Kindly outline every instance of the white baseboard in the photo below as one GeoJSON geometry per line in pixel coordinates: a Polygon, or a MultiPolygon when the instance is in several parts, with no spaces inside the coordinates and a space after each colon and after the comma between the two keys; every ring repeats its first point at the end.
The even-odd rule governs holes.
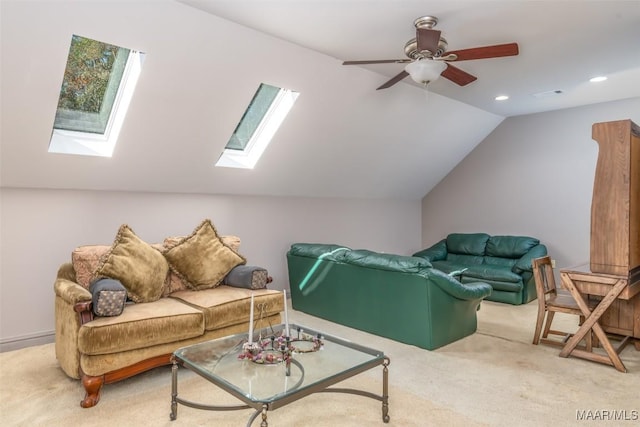
{"type": "Polygon", "coordinates": [[[53,331],[10,338],[0,340],[0,352],[5,352],[12,351],[28,347],[52,343],[55,342],[55,332],[53,331]]]}

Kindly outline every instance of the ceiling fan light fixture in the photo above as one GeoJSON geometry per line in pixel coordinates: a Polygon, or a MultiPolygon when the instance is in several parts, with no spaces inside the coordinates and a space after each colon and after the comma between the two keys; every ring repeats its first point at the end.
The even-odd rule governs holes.
{"type": "Polygon", "coordinates": [[[401,72],[389,79],[375,90],[387,89],[410,76],[414,81],[426,88],[429,83],[436,80],[441,76],[459,86],[465,86],[477,80],[476,77],[453,65],[449,62],[517,56],[519,52],[518,44],[514,42],[449,51],[447,42],[442,35],[442,31],[433,29],[439,20],[432,16],[423,16],[414,21],[416,37],[411,39],[405,44],[404,53],[408,59],[393,59],[344,61],[342,65],[352,65],[398,63],[407,64],[401,72]]]}
{"type": "Polygon", "coordinates": [[[416,82],[422,85],[426,85],[431,82],[436,80],[445,69],[446,69],[447,65],[444,61],[439,61],[428,59],[419,59],[406,65],[405,70],[411,77],[416,82]]]}

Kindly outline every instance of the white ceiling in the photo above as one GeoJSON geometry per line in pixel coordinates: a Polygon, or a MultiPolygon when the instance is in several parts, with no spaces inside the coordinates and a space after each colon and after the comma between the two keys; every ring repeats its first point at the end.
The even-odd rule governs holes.
{"type": "Polygon", "coordinates": [[[640,95],[639,2],[490,2],[242,0],[227,1],[121,0],[0,1],[1,60],[0,186],[5,187],[310,197],[373,198],[419,200],[430,191],[506,118],[510,116],[640,95]],[[101,158],[47,153],[71,35],[75,34],[146,52],[143,69],[112,158],[101,158]],[[375,88],[400,71],[402,65],[360,67],[341,65],[343,60],[402,57],[402,47],[414,34],[413,19],[426,14],[436,15],[451,50],[514,41],[520,44],[521,55],[516,57],[462,62],[457,66],[478,76],[477,81],[461,89],[444,78],[433,83],[429,93],[407,82],[377,92],[375,88]],[[213,167],[260,82],[301,92],[293,109],[253,171],[213,167]],[[556,98],[537,99],[531,94],[560,88],[566,93],[556,98]],[[593,74],[607,73],[610,79],[596,86],[584,82],[593,74]],[[506,104],[496,104],[492,98],[502,92],[512,96],[506,104]]]}
{"type": "MultiPolygon", "coordinates": [[[[403,49],[406,42],[415,36],[414,19],[426,15],[435,16],[440,20],[436,27],[448,41],[449,50],[454,50],[512,42],[519,43],[520,55],[515,57],[456,62],[456,66],[478,77],[476,81],[462,88],[443,78],[432,83],[430,89],[434,92],[505,117],[602,102],[640,95],[640,1],[479,1],[347,0],[178,0],[183,3],[257,30],[303,46],[340,60],[405,59],[403,49]],[[590,77],[607,74],[608,81],[598,84],[588,83],[590,77]],[[538,97],[533,95],[558,90],[564,91],[561,95],[538,97]],[[508,101],[498,102],[493,99],[502,93],[511,97],[508,101]]],[[[371,91],[401,71],[404,64],[377,64],[364,67],[381,75],[371,87],[371,91]]],[[[409,77],[402,82],[414,84],[409,77]]]]}

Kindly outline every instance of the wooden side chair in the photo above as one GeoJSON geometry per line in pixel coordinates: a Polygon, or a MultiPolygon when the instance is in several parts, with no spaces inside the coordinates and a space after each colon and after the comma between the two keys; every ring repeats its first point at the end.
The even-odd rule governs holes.
{"type": "MultiPolygon", "coordinates": [[[[533,271],[538,300],[538,312],[535,333],[533,340],[533,344],[537,345],[541,342],[546,344],[563,347],[572,334],[557,330],[551,329],[553,319],[556,312],[559,312],[578,315],[583,320],[583,314],[572,295],[566,290],[556,288],[554,273],[550,256],[546,256],[532,260],[533,271]],[[547,338],[549,334],[563,336],[561,341],[547,338]],[[544,331],[542,328],[544,322],[544,331]]],[[[586,350],[591,352],[592,346],[592,339],[591,334],[587,334],[585,339],[586,343],[586,350]]]]}

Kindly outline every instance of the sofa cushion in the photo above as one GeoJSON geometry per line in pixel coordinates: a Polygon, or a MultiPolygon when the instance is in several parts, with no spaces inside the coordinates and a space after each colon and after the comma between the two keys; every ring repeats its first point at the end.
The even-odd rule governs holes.
{"type": "Polygon", "coordinates": [[[224,285],[249,289],[261,289],[266,288],[268,280],[268,272],[265,268],[254,266],[240,265],[235,267],[227,274],[223,280],[224,285]]]}
{"type": "Polygon", "coordinates": [[[89,291],[92,293],[92,311],[97,316],[119,316],[124,309],[127,299],[127,290],[119,281],[112,279],[99,279],[90,285],[89,291]]]}
{"type": "Polygon", "coordinates": [[[485,252],[486,245],[490,237],[488,234],[482,233],[453,233],[448,235],[446,240],[447,248],[449,253],[483,256],[485,252]]]}
{"type": "Polygon", "coordinates": [[[86,245],[75,248],[72,254],[72,263],[76,277],[76,282],[84,288],[88,290],[93,279],[93,275],[100,263],[101,258],[109,251],[110,247],[109,245],[86,245]]]}
{"type": "Polygon", "coordinates": [[[518,282],[510,282],[497,280],[487,279],[488,278],[480,279],[475,277],[467,276],[463,274],[460,280],[463,283],[467,284],[482,281],[482,282],[490,285],[494,291],[500,291],[516,293],[523,291],[523,281],[521,280],[518,282]]]}
{"type": "Polygon", "coordinates": [[[204,333],[204,316],[202,312],[179,301],[169,298],[163,298],[151,303],[134,304],[127,307],[119,317],[99,317],[85,324],[80,328],[78,338],[78,348],[80,353],[92,355],[116,353],[162,344],[175,342],[199,336],[204,333]]]}
{"type": "Polygon", "coordinates": [[[511,271],[509,267],[490,266],[486,264],[479,266],[474,266],[470,265],[464,273],[465,276],[479,279],[500,281],[516,283],[521,282],[522,278],[521,276],[511,271]]]}
{"type": "Polygon", "coordinates": [[[189,289],[183,280],[175,273],[170,268],[166,278],[163,292],[162,297],[165,297],[169,295],[174,292],[185,290],[189,289]]]}
{"type": "MultiPolygon", "coordinates": [[[[284,310],[284,302],[283,293],[279,291],[266,289],[254,290],[233,287],[225,285],[221,285],[213,289],[209,289],[198,291],[182,291],[172,294],[168,299],[176,299],[184,302],[204,313],[205,329],[209,331],[237,323],[249,318],[251,295],[254,294],[254,318],[256,322],[261,316],[266,317],[279,313],[284,310]]],[[[256,324],[256,328],[266,327],[269,325],[260,325],[256,324]]]]}
{"type": "Polygon", "coordinates": [[[506,267],[510,269],[516,264],[517,260],[518,259],[509,258],[505,258],[489,256],[485,256],[484,259],[484,264],[492,265],[495,266],[506,267]]]}
{"type": "MultiPolygon", "coordinates": [[[[223,243],[236,252],[239,252],[241,241],[239,237],[230,235],[219,236],[223,243]]],[[[182,240],[187,236],[173,236],[171,237],[164,238],[163,245],[165,249],[173,246],[182,240]]]]}
{"type": "Polygon", "coordinates": [[[137,303],[157,301],[161,296],[169,267],[161,252],[139,238],[128,225],[123,224],[119,229],[114,242],[108,253],[104,255],[99,266],[94,273],[94,280],[105,277],[119,280],[127,290],[129,298],[137,303]]]}
{"type": "Polygon", "coordinates": [[[539,240],[528,236],[493,236],[489,238],[486,247],[486,255],[495,257],[512,258],[519,258],[526,254],[530,249],[539,244],[539,240]]]}
{"type": "MultiPolygon", "coordinates": [[[[189,288],[186,283],[174,272],[171,269],[166,279],[163,297],[167,296],[174,292],[190,289],[189,288]]],[[[239,237],[231,235],[219,236],[223,243],[236,252],[239,252],[239,248],[242,240],[239,237]]],[[[164,239],[163,244],[163,250],[173,246],[182,240],[187,236],[172,236],[164,239]]]]}
{"type": "Polygon", "coordinates": [[[196,290],[208,289],[218,286],[226,275],[236,266],[246,263],[246,259],[225,245],[219,237],[211,221],[207,218],[196,228],[192,234],[164,250],[164,254],[172,271],[178,275],[186,284],[190,288],[196,290]]]}
{"type": "Polygon", "coordinates": [[[456,264],[478,265],[482,264],[484,260],[482,256],[470,255],[453,253],[449,253],[446,258],[446,261],[456,264]]]}

